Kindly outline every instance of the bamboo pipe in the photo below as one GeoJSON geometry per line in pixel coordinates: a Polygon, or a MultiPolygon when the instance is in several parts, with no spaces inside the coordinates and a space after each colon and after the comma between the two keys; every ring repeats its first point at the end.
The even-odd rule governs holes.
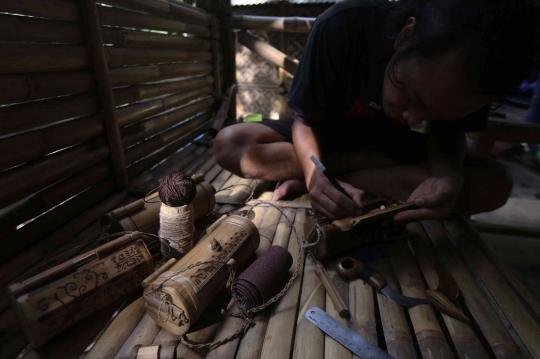
{"type": "Polygon", "coordinates": [[[82,17],[80,9],[77,3],[69,0],[50,0],[46,1],[38,0],[21,0],[19,1],[4,1],[0,2],[0,12],[28,15],[36,17],[47,18],[55,20],[71,22],[82,22],[82,17]]]}
{"type": "Polygon", "coordinates": [[[104,43],[114,45],[123,48],[140,48],[163,49],[201,50],[208,50],[212,47],[210,41],[202,38],[192,37],[186,37],[175,35],[170,35],[150,33],[139,31],[133,31],[106,27],[102,27],[104,43]]]}
{"type": "Polygon", "coordinates": [[[230,29],[241,30],[279,31],[298,33],[308,33],[312,28],[316,18],[310,17],[311,18],[303,17],[282,17],[262,16],[240,15],[234,15],[225,20],[224,28],[230,29]]]}
{"type": "Polygon", "coordinates": [[[97,79],[98,87],[98,92],[100,97],[102,109],[102,115],[109,144],[111,160],[116,183],[119,189],[123,189],[129,187],[129,181],[126,170],[126,166],[118,122],[116,116],[114,99],[110,82],[108,68],[105,59],[105,50],[101,33],[101,26],[98,12],[95,0],[83,0],[81,3],[82,10],[88,36],[88,41],[91,49],[95,74],[97,79]]]}
{"type": "Polygon", "coordinates": [[[293,77],[298,66],[298,61],[289,57],[269,44],[256,38],[255,36],[245,31],[240,31],[238,34],[238,39],[239,43],[245,46],[252,51],[268,60],[272,63],[288,72],[293,77]]]}
{"type": "Polygon", "coordinates": [[[212,127],[209,131],[209,134],[214,137],[215,137],[222,127],[227,117],[229,112],[229,108],[233,99],[236,95],[237,86],[233,83],[227,90],[225,95],[223,96],[220,107],[214,120],[212,127]]]}
{"type": "Polygon", "coordinates": [[[0,173],[0,208],[4,207],[29,195],[72,175],[73,175],[107,158],[109,151],[106,141],[104,137],[98,137],[96,139],[50,155],[43,158],[0,173]]]}
{"type": "Polygon", "coordinates": [[[0,15],[0,41],[5,42],[18,42],[47,43],[82,44],[85,40],[81,27],[76,24],[51,20],[8,15],[0,15]]]}
{"type": "Polygon", "coordinates": [[[205,75],[210,73],[212,69],[211,64],[207,62],[199,62],[195,63],[161,64],[162,65],[143,66],[120,68],[111,69],[110,71],[112,86],[116,87],[119,86],[133,85],[145,82],[150,82],[180,77],[201,75],[205,75]]]}
{"type": "Polygon", "coordinates": [[[210,35],[209,27],[205,26],[189,24],[177,20],[165,19],[158,17],[146,15],[127,10],[100,6],[98,8],[100,15],[102,25],[118,26],[123,27],[158,30],[181,33],[188,33],[205,37],[210,35]]]}
{"type": "Polygon", "coordinates": [[[211,61],[212,56],[210,51],[200,51],[176,49],[172,50],[166,49],[143,49],[123,48],[109,47],[105,49],[109,67],[117,67],[125,65],[133,65],[155,63],[174,62],[211,61]]]}

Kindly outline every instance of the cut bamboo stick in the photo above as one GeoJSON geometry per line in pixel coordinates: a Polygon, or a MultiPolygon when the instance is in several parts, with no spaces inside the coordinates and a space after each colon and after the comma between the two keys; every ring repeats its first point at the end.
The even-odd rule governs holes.
{"type": "MultiPolygon", "coordinates": [[[[456,319],[450,317],[443,313],[441,313],[442,316],[453,342],[459,357],[463,359],[475,357],[479,359],[484,358],[488,358],[488,354],[470,326],[456,319]]],[[[407,228],[408,232],[415,236],[414,247],[414,253],[430,289],[435,290],[439,284],[439,280],[433,264],[439,262],[424,231],[420,223],[410,223],[407,228]]]]}
{"type": "Polygon", "coordinates": [[[295,17],[282,17],[262,16],[240,15],[234,15],[224,24],[224,28],[243,30],[279,31],[298,33],[308,33],[311,29],[316,19],[317,18],[295,17]]]}
{"type": "MultiPolygon", "coordinates": [[[[408,309],[422,355],[424,357],[434,356],[432,358],[452,358],[453,354],[438,322],[434,309],[425,303],[408,309]]],[[[425,287],[421,276],[417,268],[411,258],[410,250],[405,242],[400,242],[393,244],[390,253],[390,257],[404,295],[416,298],[425,298],[425,287]]]]}
{"type": "Polygon", "coordinates": [[[122,48],[110,47],[105,49],[107,54],[108,62],[108,67],[116,67],[126,65],[135,65],[168,62],[183,62],[204,61],[208,61],[212,58],[211,51],[202,51],[175,49],[174,50],[164,49],[154,49],[150,50],[142,49],[122,48]]]}
{"type": "Polygon", "coordinates": [[[129,336],[123,343],[122,347],[119,350],[114,357],[116,359],[122,358],[129,355],[133,347],[137,345],[148,346],[153,340],[159,332],[160,328],[153,320],[147,312],[142,317],[142,318],[138,323],[129,336]]]}
{"type": "Polygon", "coordinates": [[[211,34],[210,33],[208,26],[195,25],[176,20],[159,18],[160,17],[151,16],[131,11],[114,8],[99,6],[98,9],[100,13],[102,25],[118,26],[132,28],[156,30],[160,30],[179,33],[187,33],[207,37],[211,34]]]}
{"type": "Polygon", "coordinates": [[[78,22],[82,21],[82,16],[78,4],[68,0],[20,0],[22,1],[8,2],[2,2],[0,6],[0,12],[28,15],[38,17],[46,18],[63,21],[74,22],[78,22]]]}
{"type": "Polygon", "coordinates": [[[518,358],[520,355],[514,342],[478,286],[475,280],[460,258],[456,249],[450,242],[445,233],[441,223],[436,221],[423,221],[422,223],[437,251],[439,258],[443,261],[446,268],[457,282],[466,305],[482,332],[497,358],[518,358]]]}
{"type": "Polygon", "coordinates": [[[232,173],[227,170],[222,170],[218,176],[211,183],[214,188],[216,192],[221,190],[221,188],[223,188],[225,183],[229,180],[232,175],[232,173]]]}
{"type": "Polygon", "coordinates": [[[486,256],[484,256],[481,249],[464,229],[459,224],[457,220],[449,219],[444,222],[446,228],[456,243],[458,248],[473,271],[475,271],[497,303],[503,315],[507,318],[511,325],[510,328],[515,330],[532,356],[533,357],[540,357],[540,326],[520,300],[519,298],[486,256]]]}
{"type": "Polygon", "coordinates": [[[82,44],[85,40],[81,27],[76,24],[44,19],[7,15],[0,15],[0,41],[5,42],[14,42],[18,43],[23,42],[44,43],[82,44]]]}

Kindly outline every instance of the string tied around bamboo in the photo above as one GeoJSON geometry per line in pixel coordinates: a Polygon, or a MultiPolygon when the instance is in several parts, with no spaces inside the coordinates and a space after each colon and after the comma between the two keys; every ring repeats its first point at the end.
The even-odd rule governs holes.
{"type": "Polygon", "coordinates": [[[160,223],[159,236],[162,242],[162,253],[165,260],[169,258],[180,258],[193,248],[194,217],[194,211],[192,202],[196,194],[196,184],[192,177],[184,173],[176,172],[168,175],[163,178],[158,188],[159,196],[162,202],[160,209],[160,223]]]}

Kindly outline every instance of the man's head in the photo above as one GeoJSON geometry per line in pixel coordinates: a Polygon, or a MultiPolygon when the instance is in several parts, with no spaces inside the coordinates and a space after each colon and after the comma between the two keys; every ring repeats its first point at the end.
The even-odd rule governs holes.
{"type": "Polygon", "coordinates": [[[493,99],[513,90],[528,74],[534,63],[538,60],[539,30],[539,6],[532,0],[401,0],[395,7],[387,25],[388,32],[395,40],[395,53],[387,67],[384,80],[383,105],[385,113],[398,122],[415,126],[423,121],[451,120],[460,118],[486,105],[493,99]]]}

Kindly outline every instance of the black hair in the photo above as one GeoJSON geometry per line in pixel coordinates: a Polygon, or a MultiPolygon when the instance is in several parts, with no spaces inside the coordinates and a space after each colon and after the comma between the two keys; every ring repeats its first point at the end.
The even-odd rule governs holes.
{"type": "Polygon", "coordinates": [[[479,94],[498,97],[513,91],[539,62],[540,28],[540,6],[537,0],[402,0],[395,3],[387,19],[386,30],[388,37],[396,39],[410,17],[416,18],[416,24],[413,31],[403,38],[403,47],[397,53],[389,67],[390,80],[395,84],[399,83],[396,77],[397,69],[404,60],[414,57],[430,60],[442,54],[456,51],[464,55],[467,76],[479,94]]]}

